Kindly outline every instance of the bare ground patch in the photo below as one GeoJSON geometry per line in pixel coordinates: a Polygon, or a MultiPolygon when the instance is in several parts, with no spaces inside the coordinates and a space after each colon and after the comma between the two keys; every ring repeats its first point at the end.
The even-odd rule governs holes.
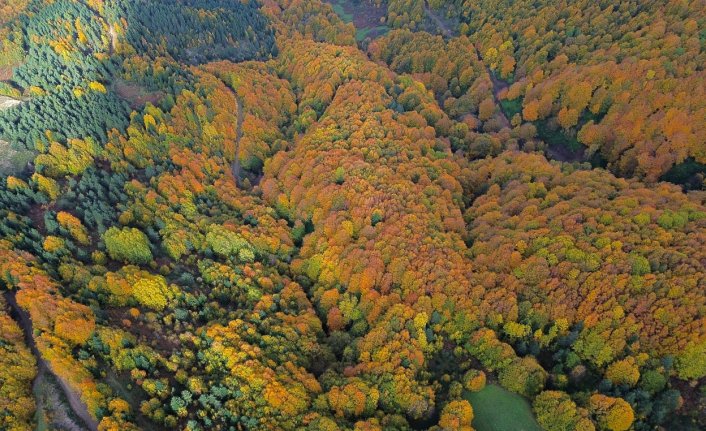
{"type": "Polygon", "coordinates": [[[16,99],[6,96],[0,95],[0,111],[12,108],[21,104],[23,102],[20,100],[16,99]]]}
{"type": "Polygon", "coordinates": [[[132,109],[140,109],[146,105],[147,103],[156,104],[161,100],[164,95],[161,91],[150,92],[140,85],[128,82],[120,79],[116,79],[113,84],[114,91],[122,98],[127,101],[132,109]]]}
{"type": "Polygon", "coordinates": [[[7,67],[0,67],[0,81],[6,81],[11,79],[13,75],[13,68],[9,66],[5,66],[7,67]]]}

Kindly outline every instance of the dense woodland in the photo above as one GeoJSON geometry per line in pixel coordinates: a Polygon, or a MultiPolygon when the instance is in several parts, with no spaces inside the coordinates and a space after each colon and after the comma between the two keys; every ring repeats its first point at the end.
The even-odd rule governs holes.
{"type": "Polygon", "coordinates": [[[562,133],[569,139],[573,137],[590,152],[599,153],[605,160],[609,169],[616,174],[655,181],[675,166],[686,162],[705,164],[704,144],[706,106],[704,102],[705,81],[704,60],[706,53],[706,10],[700,1],[569,2],[549,0],[536,2],[468,1],[440,2],[461,23],[457,29],[476,43],[485,61],[497,76],[513,84],[503,98],[521,105],[523,119],[546,127],[548,133],[562,133]]]}
{"type": "Polygon", "coordinates": [[[31,152],[32,161],[0,179],[0,429],[179,430],[489,430],[476,417],[488,414],[469,400],[492,384],[518,395],[530,407],[535,428],[551,431],[697,430],[706,428],[706,233],[704,63],[706,48],[706,16],[698,1],[603,2],[359,0],[360,13],[383,7],[384,34],[359,40],[356,26],[320,0],[207,1],[185,0],[0,0],[0,94],[22,102],[0,112],[0,146],[31,152]]]}

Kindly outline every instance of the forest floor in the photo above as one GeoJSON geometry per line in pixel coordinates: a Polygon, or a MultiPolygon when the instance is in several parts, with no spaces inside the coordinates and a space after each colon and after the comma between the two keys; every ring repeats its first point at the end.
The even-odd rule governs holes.
{"type": "Polygon", "coordinates": [[[11,79],[13,75],[13,67],[7,66],[9,67],[0,67],[0,81],[6,81],[11,79]]]}
{"type": "MultiPolygon", "coordinates": [[[[45,392],[38,390],[41,386],[46,384],[45,380],[47,375],[51,376],[56,382],[58,387],[61,391],[71,409],[71,413],[81,420],[89,430],[94,431],[98,429],[98,423],[90,414],[87,407],[80,398],[78,394],[63,380],[58,376],[54,374],[46,360],[42,356],[37,347],[33,337],[33,329],[30,316],[17,303],[14,292],[6,291],[5,298],[11,310],[11,314],[23,330],[25,337],[25,342],[37,360],[37,364],[38,372],[34,382],[35,392],[45,392]]],[[[48,394],[53,398],[58,397],[58,394],[48,394]]],[[[40,404],[41,398],[40,396],[37,404],[40,404]]],[[[57,404],[60,402],[56,401],[51,404],[57,404]]]]}
{"type": "Polygon", "coordinates": [[[564,162],[570,163],[577,162],[581,162],[585,161],[585,149],[583,146],[575,151],[570,148],[566,145],[549,145],[546,149],[546,155],[548,159],[564,162]]]}
{"type": "Polygon", "coordinates": [[[151,431],[155,429],[154,423],[149,420],[140,410],[140,402],[148,396],[139,385],[130,385],[132,382],[129,372],[125,371],[119,374],[111,367],[103,364],[102,371],[105,372],[105,382],[117,395],[128,403],[132,411],[135,422],[138,426],[138,429],[142,431],[151,431]]]}
{"type": "MultiPolygon", "coordinates": [[[[34,158],[32,152],[19,152],[12,148],[10,143],[0,139],[0,175],[7,175],[14,174],[20,171],[34,158]]],[[[3,95],[0,95],[0,111],[13,108],[23,103],[24,101],[3,95]]],[[[10,76],[12,72],[10,69],[10,76]]]]}
{"type": "Polygon", "coordinates": [[[511,124],[502,108],[500,101],[500,96],[508,87],[508,83],[500,79],[495,76],[486,64],[486,70],[490,78],[493,85],[493,95],[494,101],[498,109],[499,116],[502,126],[507,128],[511,128],[511,124]]]}

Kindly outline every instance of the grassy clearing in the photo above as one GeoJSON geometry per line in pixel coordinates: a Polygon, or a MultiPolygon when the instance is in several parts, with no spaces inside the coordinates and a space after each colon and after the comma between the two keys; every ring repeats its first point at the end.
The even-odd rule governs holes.
{"type": "Polygon", "coordinates": [[[366,37],[371,36],[371,38],[375,38],[375,37],[383,35],[389,31],[389,26],[381,25],[376,27],[370,28],[364,28],[356,30],[356,40],[359,42],[363,41],[366,37]]]}
{"type": "Polygon", "coordinates": [[[328,0],[334,11],[345,23],[353,23],[356,29],[356,41],[361,42],[368,37],[373,39],[386,33],[390,29],[384,23],[386,15],[386,7],[376,7],[372,2],[365,0],[354,1],[336,0],[328,0]]]}
{"type": "Polygon", "coordinates": [[[344,5],[346,1],[338,0],[333,2],[332,3],[332,7],[334,11],[344,22],[348,23],[353,21],[353,15],[345,10],[344,5]]]}
{"type": "Polygon", "coordinates": [[[9,143],[0,139],[0,176],[15,175],[22,171],[28,163],[34,159],[35,154],[31,151],[18,151],[13,149],[9,143]]]}
{"type": "Polygon", "coordinates": [[[703,182],[703,178],[706,177],[706,164],[698,163],[694,158],[689,158],[680,164],[675,165],[659,179],[681,185],[688,190],[706,188],[706,183],[703,182]]]}
{"type": "Polygon", "coordinates": [[[503,111],[508,119],[512,119],[513,116],[517,114],[522,112],[522,102],[519,98],[515,98],[517,99],[509,100],[505,99],[500,101],[500,104],[503,111]]]}
{"type": "Polygon", "coordinates": [[[477,393],[467,392],[463,395],[472,405],[474,412],[473,427],[478,431],[542,431],[532,413],[529,403],[521,396],[508,391],[496,385],[489,385],[477,393]]]}
{"type": "Polygon", "coordinates": [[[538,137],[550,146],[559,147],[566,147],[569,151],[574,152],[579,151],[583,146],[577,139],[575,135],[568,134],[560,127],[556,126],[556,128],[550,127],[548,120],[541,120],[534,123],[537,127],[538,137]]]}

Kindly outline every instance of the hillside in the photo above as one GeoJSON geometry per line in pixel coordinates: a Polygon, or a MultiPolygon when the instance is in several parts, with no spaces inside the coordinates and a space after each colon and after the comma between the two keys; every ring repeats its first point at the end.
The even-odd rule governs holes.
{"type": "Polygon", "coordinates": [[[185,0],[0,0],[0,327],[0,429],[119,430],[464,430],[696,430],[706,428],[706,112],[703,105],[706,16],[696,2],[561,2],[366,0],[327,3],[319,0],[207,1],[185,0]]]}

